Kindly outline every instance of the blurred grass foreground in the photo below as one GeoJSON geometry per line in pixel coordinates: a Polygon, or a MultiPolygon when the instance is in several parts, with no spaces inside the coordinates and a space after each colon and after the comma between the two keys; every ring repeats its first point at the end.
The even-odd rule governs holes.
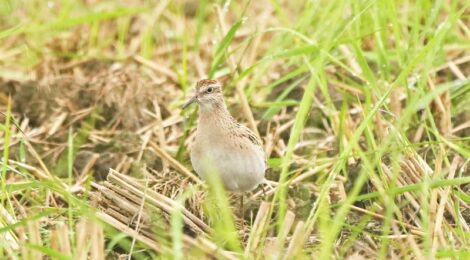
{"type": "Polygon", "coordinates": [[[297,1],[278,0],[240,1],[50,0],[1,0],[0,5],[0,150],[1,157],[0,218],[0,259],[150,259],[154,258],[261,259],[469,259],[470,252],[470,1],[419,0],[297,1]],[[244,194],[245,204],[243,213],[239,204],[240,194],[227,193],[220,185],[204,185],[191,168],[187,148],[192,139],[197,117],[196,107],[184,112],[179,107],[192,94],[195,82],[203,78],[220,78],[224,83],[224,93],[230,112],[260,135],[268,158],[268,187],[244,194]]]}

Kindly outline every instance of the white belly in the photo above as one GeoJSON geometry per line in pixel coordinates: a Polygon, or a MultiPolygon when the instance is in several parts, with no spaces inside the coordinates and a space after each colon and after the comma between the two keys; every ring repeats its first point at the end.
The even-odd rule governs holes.
{"type": "MultiPolygon", "coordinates": [[[[212,141],[209,149],[201,149],[201,145],[196,142],[191,151],[191,161],[194,169],[202,179],[207,181],[211,174],[218,174],[226,189],[230,191],[238,191],[240,192],[249,191],[255,188],[264,181],[264,176],[266,168],[264,153],[261,148],[251,147],[240,147],[235,144],[229,145],[212,141]]],[[[206,144],[204,147],[208,147],[206,144]]]]}

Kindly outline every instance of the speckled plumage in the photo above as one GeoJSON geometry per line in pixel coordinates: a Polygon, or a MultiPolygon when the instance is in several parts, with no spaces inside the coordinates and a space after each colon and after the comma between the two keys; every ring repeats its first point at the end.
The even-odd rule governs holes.
{"type": "Polygon", "coordinates": [[[194,142],[191,146],[191,161],[194,169],[202,179],[207,180],[209,174],[219,174],[221,180],[227,190],[241,192],[249,191],[255,188],[265,180],[266,161],[261,142],[255,134],[249,129],[235,120],[230,114],[226,107],[223,97],[220,82],[213,80],[200,80],[196,87],[196,95],[188,103],[198,102],[200,108],[197,128],[194,142]]]}

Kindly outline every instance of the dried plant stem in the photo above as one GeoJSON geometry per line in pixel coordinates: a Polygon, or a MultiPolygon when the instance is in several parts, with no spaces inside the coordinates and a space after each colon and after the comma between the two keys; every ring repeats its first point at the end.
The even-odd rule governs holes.
{"type": "Polygon", "coordinates": [[[150,141],[149,143],[153,150],[164,160],[168,161],[168,163],[178,171],[195,182],[202,185],[202,181],[195,175],[180,163],[163,150],[156,144],[154,142],[150,141]]]}

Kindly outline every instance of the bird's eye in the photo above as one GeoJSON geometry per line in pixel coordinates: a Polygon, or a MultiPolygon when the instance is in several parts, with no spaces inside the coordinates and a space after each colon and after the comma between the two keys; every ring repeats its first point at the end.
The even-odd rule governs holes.
{"type": "Polygon", "coordinates": [[[206,89],[206,93],[211,93],[215,90],[214,89],[213,87],[209,87],[206,89]]]}

